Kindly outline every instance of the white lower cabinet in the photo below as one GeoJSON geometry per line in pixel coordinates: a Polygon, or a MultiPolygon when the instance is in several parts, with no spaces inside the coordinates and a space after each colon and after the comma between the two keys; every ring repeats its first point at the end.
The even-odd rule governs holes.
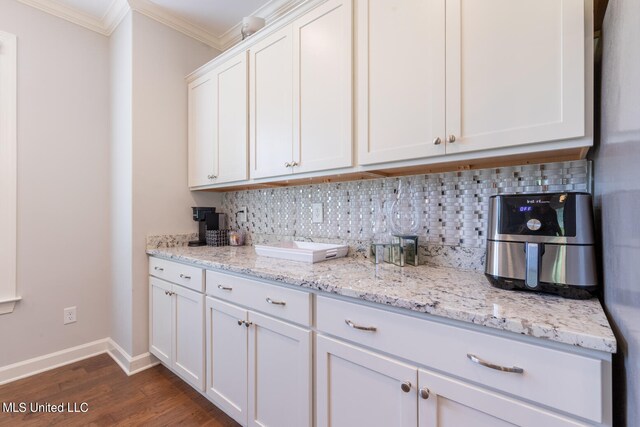
{"type": "Polygon", "coordinates": [[[206,297],[207,394],[212,401],[243,426],[312,426],[312,378],[311,331],[222,301],[215,298],[206,297]]]}
{"type": "Polygon", "coordinates": [[[443,375],[419,369],[417,394],[418,398],[418,414],[420,427],[456,427],[463,426],[486,427],[520,426],[527,427],[558,427],[581,426],[590,425],[557,415],[539,408],[443,375]]]}
{"type": "Polygon", "coordinates": [[[417,368],[400,362],[324,336],[318,336],[316,344],[316,382],[317,426],[348,427],[354,426],[383,427],[393,426],[400,427],[415,427],[417,423],[417,393],[411,392],[417,383],[417,368]]]}
{"type": "Polygon", "coordinates": [[[204,330],[203,326],[204,312],[204,295],[179,285],[173,284],[154,277],[150,277],[150,317],[149,321],[150,329],[150,352],[160,359],[163,363],[199,390],[204,390],[204,330]]]}
{"type": "Polygon", "coordinates": [[[316,381],[317,415],[317,426],[347,427],[361,425],[371,427],[380,426],[419,427],[451,427],[470,426],[479,427],[526,426],[564,427],[586,425],[527,404],[446,376],[434,373],[364,349],[330,338],[319,335],[317,339],[317,377],[316,381]]]}

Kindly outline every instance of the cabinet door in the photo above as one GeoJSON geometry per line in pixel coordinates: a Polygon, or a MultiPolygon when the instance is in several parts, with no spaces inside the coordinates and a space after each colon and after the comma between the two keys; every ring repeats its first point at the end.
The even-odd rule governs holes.
{"type": "Polygon", "coordinates": [[[293,168],[285,165],[293,162],[293,62],[292,27],[289,25],[260,41],[250,49],[250,126],[251,178],[259,178],[290,174],[293,168]]]}
{"type": "Polygon", "coordinates": [[[216,79],[213,71],[190,83],[188,89],[188,175],[189,187],[194,187],[213,184],[213,176],[218,176],[218,162],[217,156],[218,152],[215,121],[216,113],[216,79]]]}
{"type": "Polygon", "coordinates": [[[150,342],[149,351],[167,366],[171,366],[172,348],[172,297],[170,293],[172,288],[171,284],[162,280],[150,277],[149,302],[149,321],[150,331],[149,338],[150,342]]]}
{"type": "Polygon", "coordinates": [[[444,141],[436,145],[435,137],[444,138],[445,110],[445,0],[357,0],[357,82],[358,146],[359,164],[371,164],[440,155],[445,153],[444,141]]]}
{"type": "Polygon", "coordinates": [[[457,380],[424,370],[419,370],[419,413],[420,427],[456,427],[463,426],[486,427],[503,427],[512,426],[535,427],[539,426],[554,427],[584,426],[585,424],[545,411],[539,408],[471,385],[457,380]]]}
{"type": "Polygon", "coordinates": [[[413,427],[417,425],[417,369],[402,363],[323,336],[318,336],[316,350],[316,377],[317,427],[325,427],[380,426],[413,427]],[[406,392],[402,389],[404,382],[408,388],[406,392]]]}
{"type": "Polygon", "coordinates": [[[294,167],[294,172],[306,172],[352,166],[352,33],[352,0],[329,0],[293,23],[294,50],[294,92],[293,97],[296,101],[294,109],[294,136],[293,157],[298,166],[294,167]]]}
{"type": "Polygon", "coordinates": [[[585,134],[585,61],[584,0],[535,0],[522,1],[500,0],[446,0],[447,115],[447,135],[455,135],[455,143],[447,143],[447,154],[577,137],[585,134]]]}
{"type": "Polygon", "coordinates": [[[247,53],[243,52],[226,62],[215,71],[216,77],[217,104],[215,108],[216,136],[219,157],[217,178],[212,182],[223,183],[248,179],[248,104],[247,89],[248,85],[247,74],[247,53]]]}
{"type": "Polygon", "coordinates": [[[244,323],[247,319],[247,311],[213,298],[206,297],[206,366],[207,378],[206,393],[214,403],[240,424],[246,425],[247,419],[247,329],[244,323]]]}
{"type": "Polygon", "coordinates": [[[200,390],[204,392],[204,295],[177,285],[173,285],[174,303],[174,342],[173,365],[174,370],[187,381],[200,390]]]}
{"type": "Polygon", "coordinates": [[[249,426],[298,426],[303,427],[312,425],[311,412],[312,404],[311,331],[265,316],[249,311],[250,322],[248,351],[249,355],[248,385],[249,393],[249,426]]]}

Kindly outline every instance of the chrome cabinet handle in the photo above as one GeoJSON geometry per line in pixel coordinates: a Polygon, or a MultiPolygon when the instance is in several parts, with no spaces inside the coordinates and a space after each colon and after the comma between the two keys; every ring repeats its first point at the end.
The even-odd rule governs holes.
{"type": "Polygon", "coordinates": [[[238,320],[237,322],[239,326],[241,326],[246,322],[243,320],[238,320]]]}
{"type": "Polygon", "coordinates": [[[269,297],[267,297],[266,300],[269,304],[285,306],[286,304],[286,302],[284,301],[275,301],[273,300],[269,297]]]}
{"type": "Polygon", "coordinates": [[[299,165],[297,162],[293,161],[291,164],[291,167],[295,167],[299,165]]]}
{"type": "Polygon", "coordinates": [[[211,180],[216,179],[217,179],[217,176],[215,175],[208,175],[207,178],[211,180]]]}
{"type": "Polygon", "coordinates": [[[285,167],[287,167],[287,168],[292,166],[293,165],[289,162],[285,162],[285,167]]]}
{"type": "Polygon", "coordinates": [[[374,332],[377,331],[377,328],[372,326],[361,326],[354,324],[351,320],[347,319],[345,319],[345,323],[350,327],[354,329],[358,329],[358,330],[374,332]]]}
{"type": "Polygon", "coordinates": [[[468,359],[475,363],[485,367],[505,372],[522,374],[524,371],[524,369],[517,367],[506,367],[490,363],[472,354],[467,354],[468,359]]]}
{"type": "Polygon", "coordinates": [[[170,296],[175,295],[175,292],[169,291],[165,291],[165,295],[166,295],[170,296]]]}
{"type": "Polygon", "coordinates": [[[428,388],[424,387],[420,389],[420,397],[425,400],[429,398],[430,394],[430,390],[428,388]]]}
{"type": "Polygon", "coordinates": [[[247,322],[245,321],[244,323],[245,327],[249,328],[253,323],[251,322],[247,322]]]}
{"type": "Polygon", "coordinates": [[[433,141],[433,144],[436,145],[440,145],[441,143],[442,142],[440,137],[436,137],[433,141]]]}
{"type": "Polygon", "coordinates": [[[449,143],[454,143],[456,140],[456,136],[452,134],[453,135],[449,135],[448,140],[449,143]]]}
{"type": "Polygon", "coordinates": [[[167,290],[164,291],[165,295],[168,295],[166,296],[170,295],[169,291],[165,291],[167,290]]]}
{"type": "Polygon", "coordinates": [[[407,381],[401,384],[401,390],[406,393],[410,392],[412,387],[411,382],[407,381]]]}
{"type": "Polygon", "coordinates": [[[156,266],[155,265],[154,270],[162,272],[163,270],[164,272],[164,268],[156,266]]]}
{"type": "Polygon", "coordinates": [[[217,287],[218,287],[218,289],[226,291],[231,291],[234,289],[231,287],[226,287],[222,285],[219,284],[217,287]]]}
{"type": "Polygon", "coordinates": [[[183,275],[185,274],[180,274],[180,276],[178,277],[189,280],[191,279],[191,276],[183,275]]]}

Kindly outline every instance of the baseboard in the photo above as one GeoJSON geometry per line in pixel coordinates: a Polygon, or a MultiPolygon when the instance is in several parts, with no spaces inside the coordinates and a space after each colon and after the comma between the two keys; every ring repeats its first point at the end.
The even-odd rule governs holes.
{"type": "Polygon", "coordinates": [[[0,368],[0,385],[8,383],[85,359],[101,354],[108,353],[127,375],[132,375],[154,366],[160,363],[156,357],[148,353],[132,357],[109,337],[99,340],[30,359],[5,366],[0,368]]]}
{"type": "Polygon", "coordinates": [[[108,339],[109,343],[108,353],[113,359],[123,370],[128,375],[132,375],[157,365],[160,363],[158,359],[148,352],[134,357],[130,356],[127,352],[114,341],[112,339],[108,339]]]}
{"type": "Polygon", "coordinates": [[[2,367],[0,367],[0,385],[14,381],[72,363],[104,353],[109,350],[110,338],[106,338],[59,351],[2,367]]]}

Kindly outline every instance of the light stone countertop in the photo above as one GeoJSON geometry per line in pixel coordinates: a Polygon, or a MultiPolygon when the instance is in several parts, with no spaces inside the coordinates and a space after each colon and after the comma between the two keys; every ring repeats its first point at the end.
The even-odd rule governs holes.
{"type": "Polygon", "coordinates": [[[493,328],[580,347],[611,353],[616,352],[616,341],[599,299],[575,300],[529,292],[503,290],[492,287],[481,273],[450,268],[422,266],[417,267],[407,266],[402,268],[388,264],[374,265],[367,259],[344,258],[312,264],[257,256],[252,246],[228,247],[178,247],[147,250],[147,254],[161,258],[189,263],[200,267],[250,275],[258,278],[345,296],[493,328]],[[494,304],[499,304],[498,317],[494,316],[494,304]]]}

